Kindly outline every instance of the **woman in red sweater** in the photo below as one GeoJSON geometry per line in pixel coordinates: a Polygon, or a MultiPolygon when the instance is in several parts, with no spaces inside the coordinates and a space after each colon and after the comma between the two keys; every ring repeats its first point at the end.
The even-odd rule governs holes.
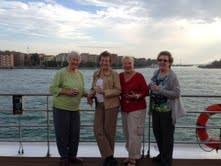
{"type": "Polygon", "coordinates": [[[125,160],[125,164],[128,166],[134,166],[136,165],[136,161],[140,159],[141,157],[141,148],[142,136],[144,132],[144,126],[146,111],[146,102],[145,98],[148,94],[149,89],[148,88],[147,84],[142,74],[135,71],[134,68],[134,59],[130,57],[123,57],[122,61],[124,72],[120,73],[120,81],[122,89],[121,99],[121,103],[122,117],[124,133],[126,138],[126,148],[129,154],[129,159],[125,160]]]}

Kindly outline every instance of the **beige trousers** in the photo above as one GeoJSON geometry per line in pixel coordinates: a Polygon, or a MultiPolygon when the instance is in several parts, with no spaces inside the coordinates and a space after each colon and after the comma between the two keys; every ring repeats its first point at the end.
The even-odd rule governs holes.
{"type": "Polygon", "coordinates": [[[139,110],[127,113],[126,112],[122,112],[122,116],[123,128],[124,134],[126,138],[126,148],[129,154],[129,158],[136,159],[140,159],[141,157],[141,149],[142,139],[144,132],[144,125],[146,114],[146,109],[142,109],[144,110],[139,110]]]}
{"type": "Polygon", "coordinates": [[[94,127],[94,131],[97,143],[102,157],[105,158],[114,154],[115,135],[116,131],[116,127],[118,111],[119,110],[118,108],[108,109],[105,110],[104,105],[104,104],[98,103],[96,107],[95,118],[94,127]]]}

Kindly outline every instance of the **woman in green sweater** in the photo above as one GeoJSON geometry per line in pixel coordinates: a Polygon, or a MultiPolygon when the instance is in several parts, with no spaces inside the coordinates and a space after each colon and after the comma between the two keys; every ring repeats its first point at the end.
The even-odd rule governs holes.
{"type": "Polygon", "coordinates": [[[83,162],[75,156],[77,156],[78,147],[79,143],[80,127],[80,117],[79,108],[80,102],[82,97],[86,95],[84,91],[84,79],[82,73],[78,69],[81,59],[80,55],[76,52],[72,52],[67,56],[68,66],[59,70],[55,75],[52,85],[50,87],[50,91],[53,95],[53,112],[55,132],[57,145],[59,153],[61,157],[60,166],[68,166],[70,162],[73,163],[79,163],[83,162]]]}

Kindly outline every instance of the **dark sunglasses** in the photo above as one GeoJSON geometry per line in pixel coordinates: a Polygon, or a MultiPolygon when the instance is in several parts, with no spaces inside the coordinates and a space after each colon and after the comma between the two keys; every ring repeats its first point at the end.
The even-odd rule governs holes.
{"type": "Polygon", "coordinates": [[[166,59],[158,59],[158,62],[165,62],[165,63],[169,61],[166,59]]]}

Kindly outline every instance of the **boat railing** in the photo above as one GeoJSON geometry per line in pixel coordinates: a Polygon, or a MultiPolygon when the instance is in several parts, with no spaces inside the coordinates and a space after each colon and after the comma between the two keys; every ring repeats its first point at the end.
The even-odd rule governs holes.
{"type": "MultiPolygon", "coordinates": [[[[0,98],[7,98],[6,100],[10,105],[6,105],[0,106],[0,130],[4,131],[4,134],[0,134],[0,142],[19,142],[19,148],[18,153],[23,154],[24,152],[23,143],[28,142],[43,142],[47,143],[47,152],[46,156],[50,157],[50,143],[55,141],[54,137],[50,135],[53,134],[53,118],[51,117],[52,109],[52,99],[51,95],[47,93],[35,94],[13,94],[10,93],[6,94],[0,94],[0,98]],[[24,115],[23,114],[13,115],[13,107],[12,100],[13,96],[20,96],[24,98],[32,97],[30,98],[43,97],[44,107],[40,108],[33,106],[40,103],[39,102],[29,103],[33,107],[29,108],[23,108],[22,112],[30,112],[27,118],[26,116],[26,121],[29,121],[29,117],[31,120],[32,118],[31,112],[35,112],[38,111],[43,112],[44,116],[44,120],[42,120],[43,124],[38,124],[22,123],[24,115]],[[28,128],[32,128],[45,129],[44,133],[44,140],[35,140],[24,138],[24,132],[30,132],[28,131],[24,131],[28,129],[28,128]],[[17,133],[18,139],[9,139],[10,135],[4,139],[2,136],[7,135],[5,131],[9,132],[11,128],[16,129],[17,133]],[[8,116],[6,115],[12,116],[16,119],[17,123],[8,124],[7,125],[8,121],[1,122],[1,118],[8,116]]],[[[205,128],[208,130],[214,130],[218,131],[220,138],[221,136],[221,125],[213,124],[205,126],[206,127],[196,125],[195,121],[199,114],[206,111],[202,109],[198,111],[188,110],[186,116],[186,117],[190,116],[194,122],[189,123],[184,119],[179,121],[176,126],[176,130],[180,130],[186,133],[191,133],[192,136],[196,136],[194,140],[185,139],[181,138],[180,140],[175,138],[174,144],[197,144],[201,145],[205,144],[205,141],[203,142],[198,139],[195,132],[197,128],[205,128]]],[[[145,156],[145,151],[147,151],[146,155],[149,156],[151,149],[151,144],[156,143],[152,131],[152,122],[150,114],[147,109],[147,117],[145,123],[145,131],[143,136],[142,147],[142,155],[145,156]]],[[[182,98],[185,99],[191,98],[191,102],[195,99],[204,99],[208,101],[212,100],[210,103],[221,99],[221,95],[182,95],[182,98]]],[[[81,123],[81,129],[91,128],[91,132],[92,131],[93,125],[93,121],[89,124],[87,120],[81,123]]],[[[90,138],[86,139],[82,139],[81,142],[96,142],[92,132],[91,134],[90,138]]],[[[95,109],[84,109],[81,113],[88,113],[93,116],[95,109]]],[[[122,130],[122,126],[121,122],[118,122],[117,127],[118,132],[122,130]]],[[[120,139],[115,142],[124,142],[124,139],[120,139]]],[[[214,119],[219,120],[219,117],[213,117],[214,119]]],[[[33,102],[32,100],[26,102],[26,105],[29,102],[33,102]]],[[[220,114],[221,112],[214,112],[220,114]]],[[[120,116],[118,121],[120,121],[120,116]]]]}

